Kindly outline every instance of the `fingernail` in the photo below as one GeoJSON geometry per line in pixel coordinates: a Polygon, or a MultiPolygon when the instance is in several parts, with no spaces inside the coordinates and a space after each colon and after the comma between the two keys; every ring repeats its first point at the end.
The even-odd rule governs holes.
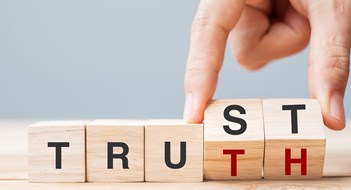
{"type": "Polygon", "coordinates": [[[193,113],[193,97],[192,93],[187,93],[186,96],[185,106],[184,108],[183,119],[187,122],[188,122],[193,113]]]}
{"type": "Polygon", "coordinates": [[[336,93],[332,95],[330,105],[330,115],[334,118],[339,121],[340,124],[345,125],[345,114],[343,101],[343,97],[340,93],[336,93]]]}

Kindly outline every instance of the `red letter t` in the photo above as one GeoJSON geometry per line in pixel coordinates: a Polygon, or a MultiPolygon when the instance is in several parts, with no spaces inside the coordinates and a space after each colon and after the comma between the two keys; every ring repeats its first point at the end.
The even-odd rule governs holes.
{"type": "Polygon", "coordinates": [[[230,154],[231,156],[231,176],[237,176],[237,155],[240,154],[245,154],[245,150],[241,149],[237,150],[224,149],[226,150],[223,150],[223,154],[230,154]]]}

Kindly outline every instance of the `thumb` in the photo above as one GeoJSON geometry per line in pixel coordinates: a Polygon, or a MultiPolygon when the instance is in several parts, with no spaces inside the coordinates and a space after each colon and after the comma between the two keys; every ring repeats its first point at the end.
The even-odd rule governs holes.
{"type": "Polygon", "coordinates": [[[318,99],[321,106],[324,121],[325,125],[334,130],[342,130],[345,126],[345,113],[343,101],[349,75],[350,63],[351,24],[349,19],[351,18],[351,3],[348,1],[344,1],[343,5],[337,4],[338,1],[321,1],[321,3],[314,4],[313,9],[315,10],[309,10],[309,17],[312,29],[310,51],[309,76],[309,81],[311,96],[318,99]]]}

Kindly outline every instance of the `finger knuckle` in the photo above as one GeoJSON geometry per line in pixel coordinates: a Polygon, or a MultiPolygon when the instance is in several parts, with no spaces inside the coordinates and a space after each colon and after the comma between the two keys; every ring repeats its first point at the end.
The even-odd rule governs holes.
{"type": "MultiPolygon", "coordinates": [[[[346,86],[349,77],[350,69],[350,58],[348,54],[341,53],[339,54],[326,54],[324,58],[323,59],[321,64],[315,64],[314,70],[315,69],[321,69],[326,75],[325,77],[330,81],[332,81],[333,85],[342,86],[346,86]]],[[[338,50],[341,47],[337,47],[338,50]]]]}
{"type": "Polygon", "coordinates": [[[200,88],[201,86],[206,85],[211,86],[217,79],[219,74],[219,70],[214,68],[207,65],[203,61],[199,60],[196,61],[192,60],[192,61],[188,63],[188,65],[186,69],[184,81],[185,89],[187,91],[189,91],[200,88]]]}
{"type": "Polygon", "coordinates": [[[234,54],[233,52],[234,57],[238,63],[239,64],[245,68],[247,70],[251,71],[255,71],[259,69],[264,65],[260,63],[262,62],[257,60],[253,57],[252,53],[251,48],[242,48],[239,50],[235,50],[234,54]]]}
{"type": "Polygon", "coordinates": [[[192,63],[194,64],[188,64],[186,71],[185,78],[186,81],[191,81],[196,80],[196,81],[205,76],[217,76],[219,72],[219,71],[216,70],[211,68],[212,67],[206,67],[202,65],[192,63]]]}
{"type": "Polygon", "coordinates": [[[296,37],[296,39],[292,42],[294,42],[294,46],[297,48],[294,48],[298,51],[302,50],[302,49],[306,48],[307,44],[308,45],[310,38],[310,33],[308,32],[302,32],[304,33],[299,33],[296,37]]]}
{"type": "Polygon", "coordinates": [[[332,70],[336,70],[342,72],[349,73],[350,68],[349,67],[349,56],[341,55],[336,55],[334,56],[330,56],[328,59],[328,63],[327,61],[326,67],[332,70]]]}
{"type": "Polygon", "coordinates": [[[338,81],[342,83],[346,83],[344,82],[347,81],[349,75],[350,69],[350,65],[349,67],[350,61],[349,55],[334,55],[332,56],[328,56],[327,61],[325,64],[325,68],[330,72],[331,72],[333,77],[338,81]]]}
{"type": "Polygon", "coordinates": [[[209,17],[207,13],[202,13],[201,16],[195,16],[195,17],[192,23],[192,31],[202,31],[206,29],[210,25],[210,21],[209,17]]]}
{"type": "Polygon", "coordinates": [[[327,48],[325,50],[326,62],[323,64],[325,64],[325,68],[327,68],[330,70],[339,72],[346,73],[348,74],[350,69],[350,54],[349,56],[350,51],[349,48],[344,46],[340,45],[334,43],[327,48]]]}

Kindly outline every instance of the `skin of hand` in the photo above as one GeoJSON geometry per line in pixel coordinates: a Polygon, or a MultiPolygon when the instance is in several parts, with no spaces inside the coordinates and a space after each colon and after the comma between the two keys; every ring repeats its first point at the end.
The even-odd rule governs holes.
{"type": "Polygon", "coordinates": [[[345,126],[345,113],[343,100],[349,75],[350,63],[351,29],[351,0],[245,0],[202,0],[200,4],[192,25],[190,49],[185,76],[185,92],[186,100],[184,108],[184,120],[191,123],[199,123],[203,121],[204,111],[208,102],[214,94],[223,60],[227,40],[237,61],[248,70],[256,70],[266,65],[269,61],[281,58],[298,52],[305,48],[310,41],[310,51],[308,75],[310,92],[311,96],[320,102],[325,125],[334,130],[342,130],[345,126]]]}

